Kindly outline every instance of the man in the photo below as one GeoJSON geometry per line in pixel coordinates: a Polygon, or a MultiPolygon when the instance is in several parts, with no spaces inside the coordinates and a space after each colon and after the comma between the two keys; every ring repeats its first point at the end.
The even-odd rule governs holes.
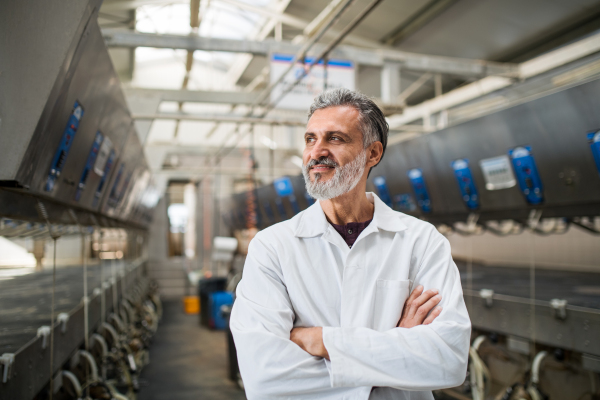
{"type": "Polygon", "coordinates": [[[237,350],[240,369],[248,399],[432,399],[431,390],[460,385],[465,380],[470,334],[470,324],[463,298],[458,271],[451,257],[448,241],[430,224],[392,210],[372,193],[365,193],[367,177],[371,168],[377,165],[383,156],[387,140],[388,127],[381,110],[366,96],[343,88],[323,92],[311,106],[305,137],[303,168],[307,191],[317,202],[293,218],[263,230],[252,240],[231,318],[231,326],[237,350]]]}

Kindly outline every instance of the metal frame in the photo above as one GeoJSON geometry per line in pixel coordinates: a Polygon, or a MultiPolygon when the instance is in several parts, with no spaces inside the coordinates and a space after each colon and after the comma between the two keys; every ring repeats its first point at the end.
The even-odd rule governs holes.
{"type": "Polygon", "coordinates": [[[517,336],[538,343],[566,350],[570,350],[592,355],[600,356],[600,342],[597,337],[600,330],[600,310],[567,305],[564,308],[564,314],[549,302],[496,294],[483,298],[480,292],[464,290],[465,301],[474,328],[502,334],[517,336]],[[535,306],[535,321],[533,331],[531,325],[531,311],[535,306]]]}
{"type": "MultiPolygon", "coordinates": [[[[371,50],[345,45],[341,45],[331,52],[331,58],[351,59],[360,65],[383,66],[386,61],[401,62],[404,69],[480,77],[498,75],[513,77],[518,77],[518,64],[493,62],[452,57],[435,56],[412,53],[389,49],[377,49],[371,50]]],[[[303,47],[290,42],[270,40],[256,41],[213,38],[194,36],[168,35],[118,31],[106,29],[102,31],[108,47],[146,47],[242,53],[264,56],[274,53],[295,54],[303,47]]],[[[325,45],[314,46],[316,52],[324,51],[325,45]]]]}
{"type": "MultiPolygon", "coordinates": [[[[39,393],[51,378],[50,369],[50,346],[42,347],[43,337],[36,337],[29,342],[14,354],[14,361],[9,369],[8,380],[4,384],[0,379],[0,398],[9,400],[16,399],[31,399],[39,393]]],[[[54,362],[52,376],[61,370],[62,366],[68,361],[74,352],[78,350],[84,341],[84,309],[83,302],[69,313],[69,318],[65,332],[61,331],[61,323],[55,322],[53,326],[55,340],[54,347],[54,362]]],[[[105,291],[105,298],[107,314],[114,308],[113,299],[113,290],[117,291],[118,302],[122,301],[123,284],[128,292],[137,282],[144,273],[145,263],[138,263],[105,291]]],[[[101,321],[101,294],[89,298],[89,333],[93,333],[101,321]]],[[[147,292],[148,286],[148,280],[143,282],[145,287],[143,293],[147,292]]]]}

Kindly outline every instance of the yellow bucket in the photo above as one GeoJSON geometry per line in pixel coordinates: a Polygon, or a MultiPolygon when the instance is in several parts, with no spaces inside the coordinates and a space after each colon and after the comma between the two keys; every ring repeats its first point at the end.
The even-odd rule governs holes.
{"type": "Polygon", "coordinates": [[[200,310],[200,300],[198,296],[185,296],[183,299],[184,308],[184,312],[187,314],[199,314],[200,310]]]}

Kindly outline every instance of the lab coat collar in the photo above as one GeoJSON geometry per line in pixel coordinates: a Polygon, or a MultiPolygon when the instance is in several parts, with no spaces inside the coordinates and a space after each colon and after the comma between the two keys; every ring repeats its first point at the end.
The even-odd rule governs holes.
{"type": "MultiPolygon", "coordinates": [[[[399,232],[408,228],[401,220],[401,213],[396,212],[380,200],[378,196],[371,192],[367,192],[366,195],[369,201],[374,204],[374,211],[373,222],[368,226],[364,233],[371,233],[366,231],[376,231],[379,229],[392,232],[399,232]]],[[[315,237],[324,234],[328,229],[330,225],[326,218],[319,201],[316,201],[314,204],[304,211],[300,217],[295,233],[295,237],[315,237]]]]}

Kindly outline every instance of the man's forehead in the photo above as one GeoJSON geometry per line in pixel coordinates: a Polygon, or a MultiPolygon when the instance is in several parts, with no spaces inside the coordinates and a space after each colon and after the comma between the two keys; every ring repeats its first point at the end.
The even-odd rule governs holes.
{"type": "Polygon", "coordinates": [[[352,107],[348,106],[337,106],[316,110],[309,120],[307,126],[307,133],[311,132],[313,133],[322,132],[341,131],[349,134],[354,133],[360,133],[359,124],[359,111],[352,107]]]}

